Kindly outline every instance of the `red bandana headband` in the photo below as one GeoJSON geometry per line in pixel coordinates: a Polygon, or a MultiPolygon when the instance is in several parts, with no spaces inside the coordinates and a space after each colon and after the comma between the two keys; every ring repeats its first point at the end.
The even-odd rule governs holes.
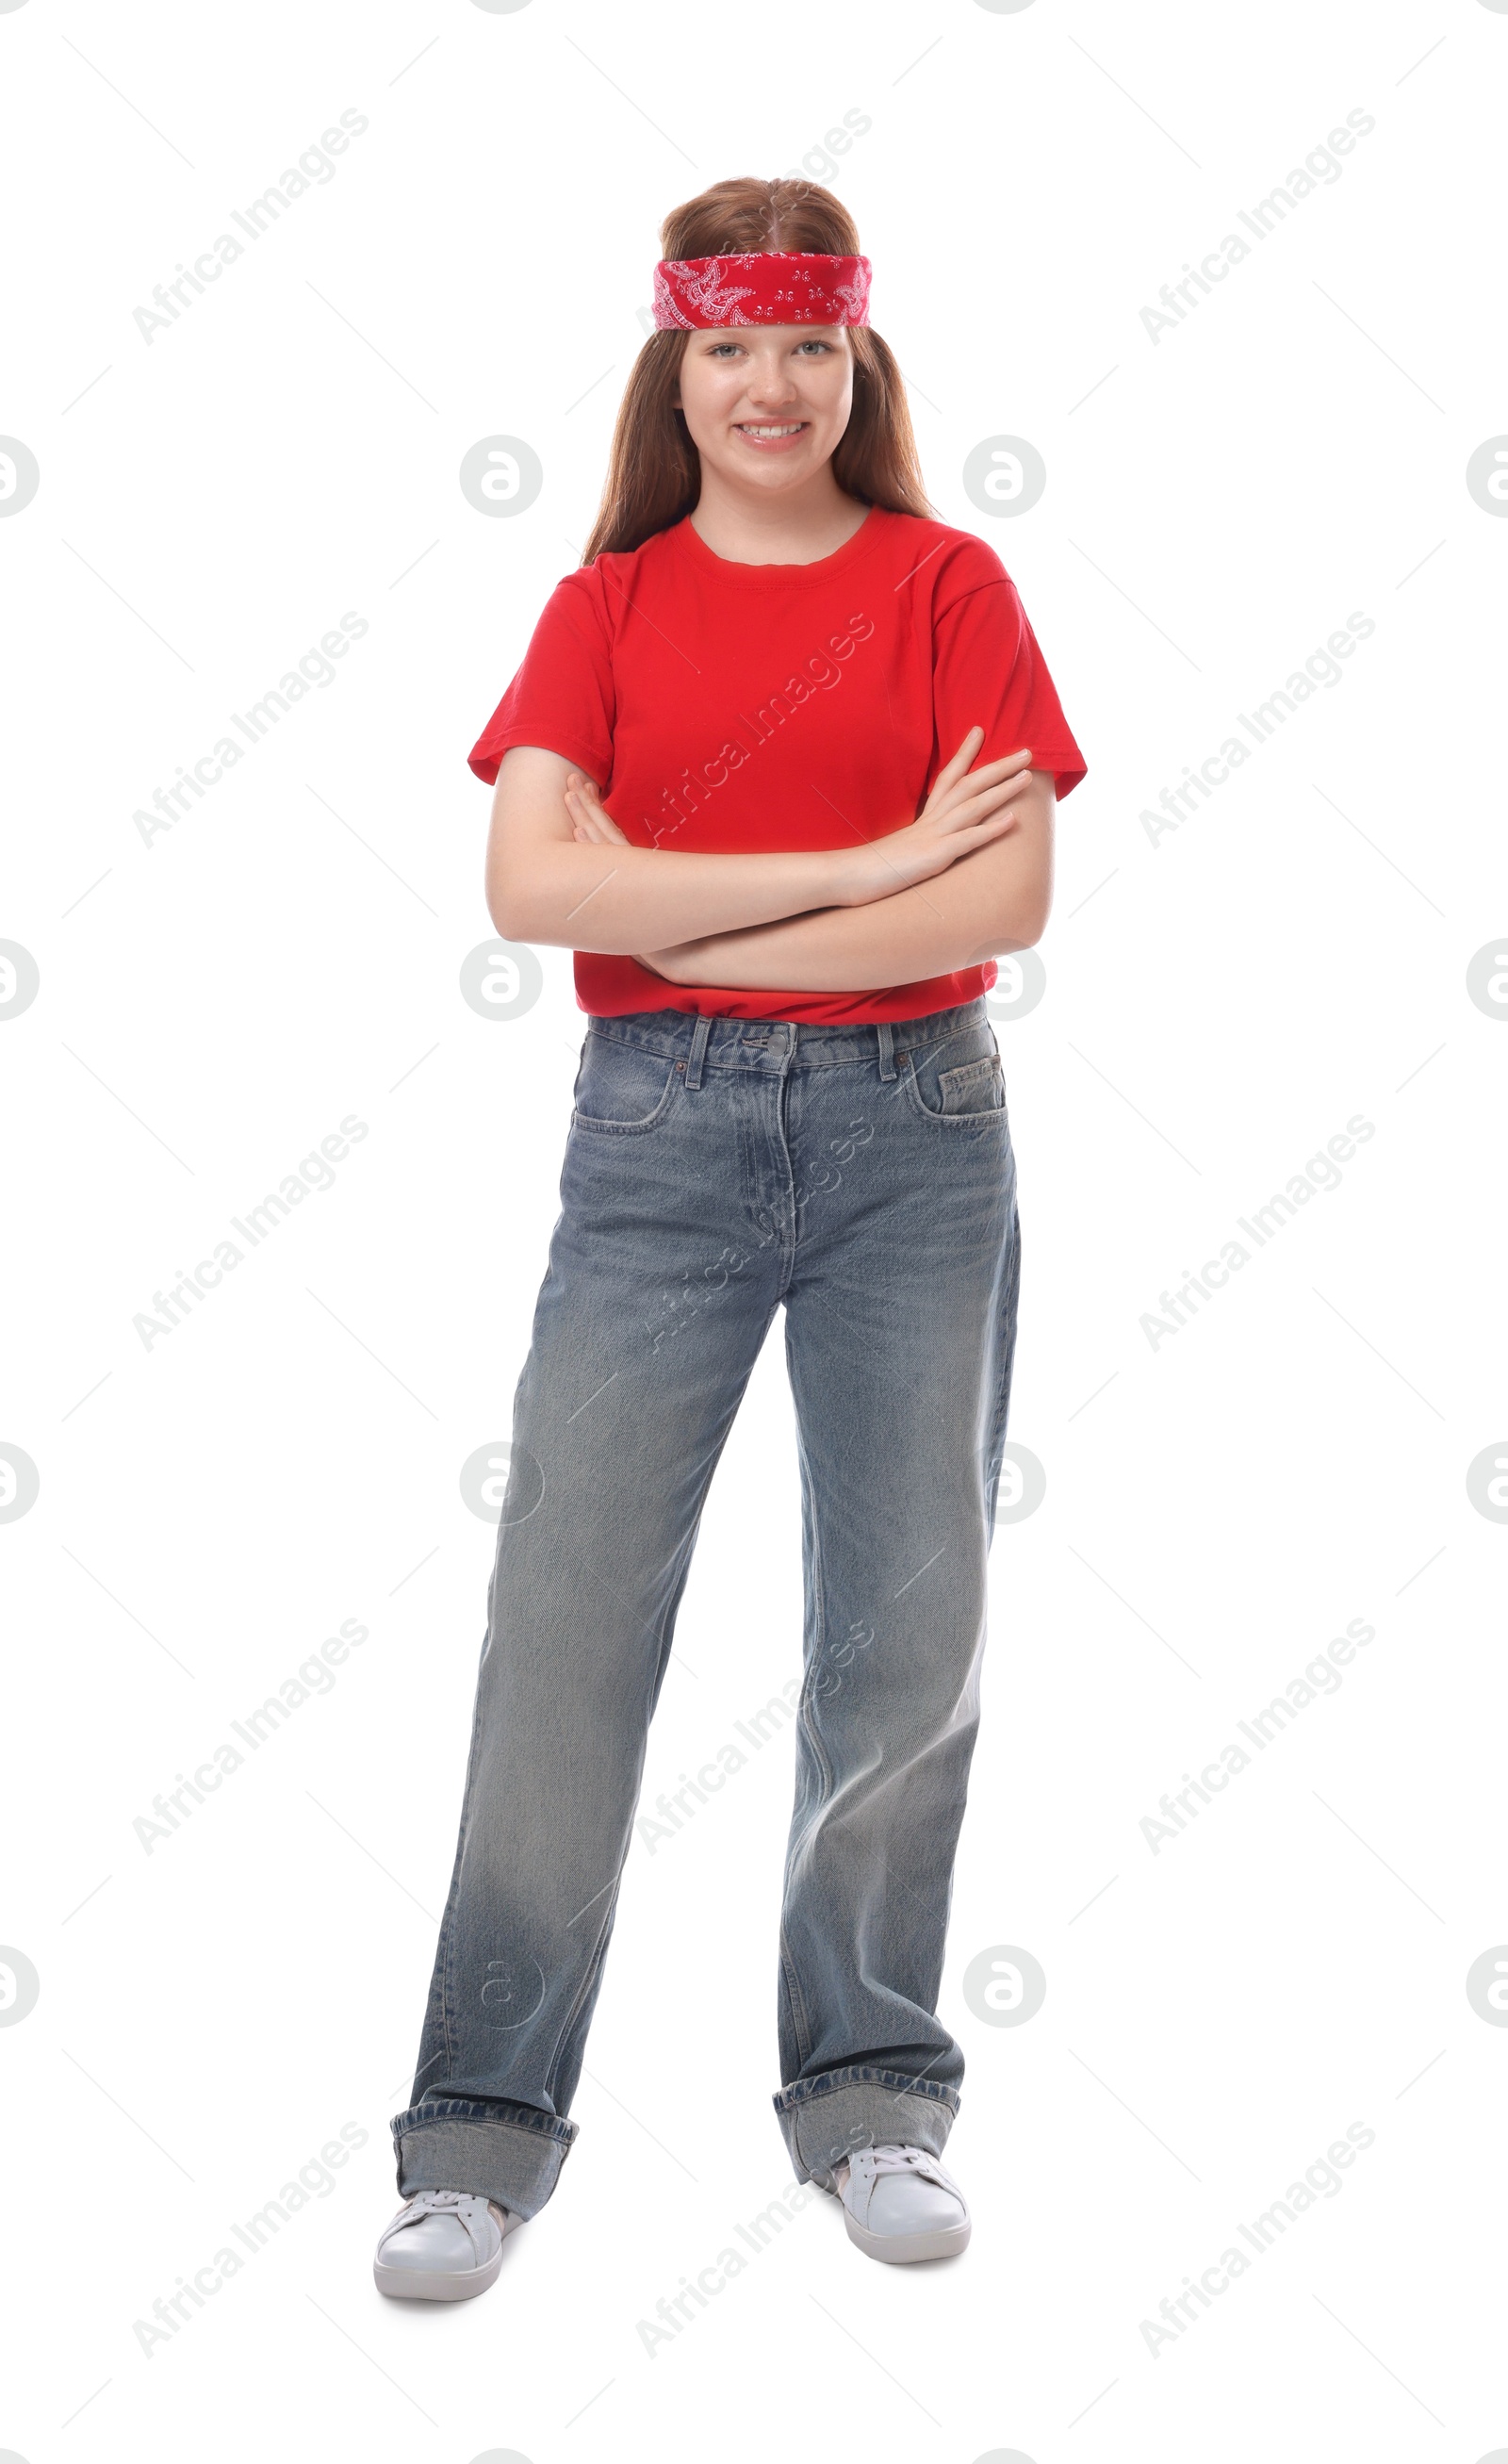
{"type": "Polygon", "coordinates": [[[656,328],[695,329],[768,324],[867,325],[871,265],[865,256],[811,253],[760,252],[658,262],[654,275],[653,308],[656,328]]]}

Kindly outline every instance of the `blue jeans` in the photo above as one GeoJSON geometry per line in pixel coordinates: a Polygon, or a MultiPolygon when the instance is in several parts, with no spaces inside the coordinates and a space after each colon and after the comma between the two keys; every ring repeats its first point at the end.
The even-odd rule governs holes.
{"type": "Polygon", "coordinates": [[[659,1011],[589,1021],[548,1263],[518,1387],[457,1848],[409,2107],[393,2120],[402,2194],[447,2188],[491,2196],[527,2218],[548,2199],[579,2127],[569,2117],[610,1935],[656,1705],[710,1481],[777,1305],[782,1304],[803,1494],[804,1676],[795,1725],[797,1774],[779,1936],[777,2115],[797,2178],[824,2180],[854,2146],[894,2140],[941,2153],[959,2103],[962,2051],[936,2014],[956,1847],[977,1723],[986,1586],[1014,1351],[1020,1257],[1015,1171],[999,1056],[982,999],[917,1020],[832,1025],[659,1011]]]}

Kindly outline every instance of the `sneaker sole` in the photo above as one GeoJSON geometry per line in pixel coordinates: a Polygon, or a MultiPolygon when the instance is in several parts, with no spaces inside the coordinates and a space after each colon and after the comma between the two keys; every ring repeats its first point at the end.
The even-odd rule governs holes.
{"type": "Polygon", "coordinates": [[[909,2263],[955,2256],[967,2247],[971,2236],[971,2222],[967,2218],[958,2226],[907,2234],[876,2234],[858,2223],[844,2207],[844,2221],[849,2239],[870,2257],[887,2263],[909,2263]]]}
{"type": "Polygon", "coordinates": [[[507,2235],[525,2220],[509,2210],[503,2229],[503,2241],[489,2261],[480,2268],[456,2272],[438,2271],[387,2266],[376,2257],[372,2270],[377,2290],[392,2298],[449,2301],[470,2299],[492,2287],[500,2271],[507,2235]]]}

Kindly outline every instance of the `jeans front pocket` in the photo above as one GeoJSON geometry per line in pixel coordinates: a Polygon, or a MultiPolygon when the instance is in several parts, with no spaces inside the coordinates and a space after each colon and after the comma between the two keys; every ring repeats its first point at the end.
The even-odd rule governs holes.
{"type": "Polygon", "coordinates": [[[1004,1126],[1007,1116],[1003,1071],[992,1028],[986,1025],[969,1034],[907,1054],[901,1080],[913,1109],[937,1125],[979,1128],[989,1122],[1004,1126]],[[954,1057],[960,1045],[967,1058],[954,1057]]]}
{"type": "Polygon", "coordinates": [[[576,1083],[572,1128],[623,1136],[653,1130],[669,1110],[684,1074],[684,1064],[662,1052],[588,1028],[576,1083]]]}

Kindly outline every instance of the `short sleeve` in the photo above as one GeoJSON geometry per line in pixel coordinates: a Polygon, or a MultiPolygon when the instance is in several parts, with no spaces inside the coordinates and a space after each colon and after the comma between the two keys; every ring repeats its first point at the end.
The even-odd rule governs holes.
{"type": "Polygon", "coordinates": [[[1052,770],[1060,801],[1085,777],[1087,764],[1070,731],[1049,671],[1015,585],[1001,568],[997,576],[967,590],[933,616],[934,715],[937,733],[931,777],[952,757],[973,725],[984,728],[984,742],[973,767],[1030,746],[1033,769],[1052,770]]]}
{"type": "Polygon", "coordinates": [[[611,772],[616,703],[610,642],[600,589],[588,568],[562,579],[540,614],[523,661],[468,759],[471,770],[488,784],[494,784],[503,754],[514,745],[530,744],[556,752],[581,768],[604,791],[611,772]]]}

